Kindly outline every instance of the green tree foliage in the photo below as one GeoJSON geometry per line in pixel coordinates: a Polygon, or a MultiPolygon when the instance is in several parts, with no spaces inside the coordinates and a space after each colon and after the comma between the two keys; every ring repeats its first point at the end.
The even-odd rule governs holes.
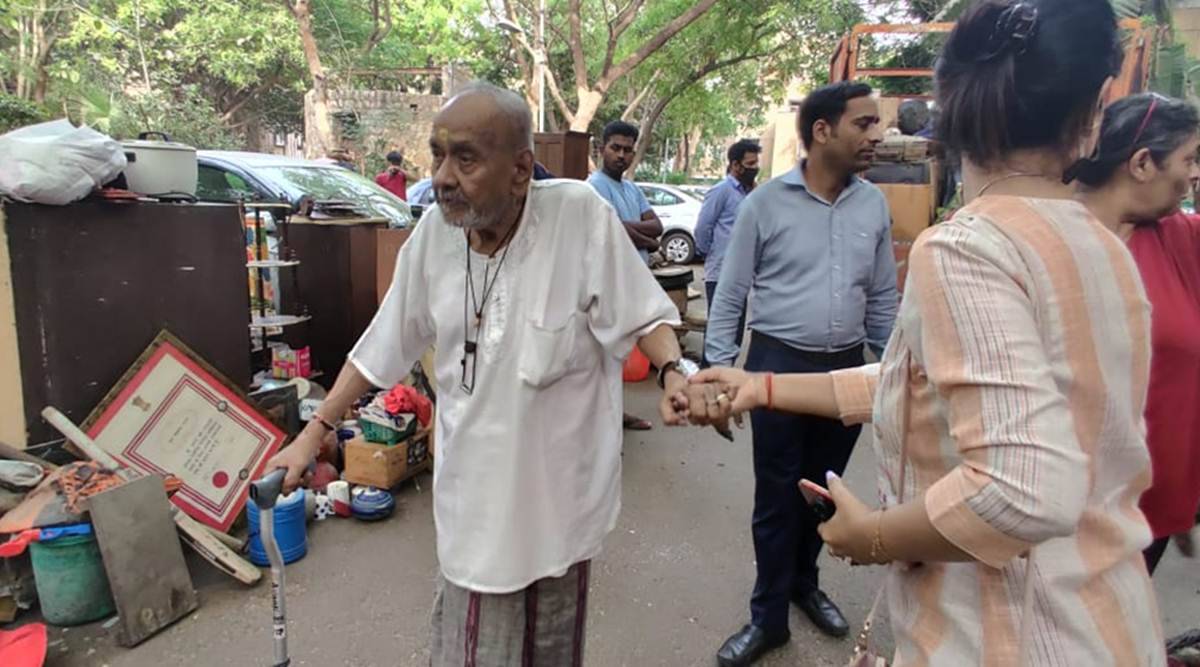
{"type": "MultiPolygon", "coordinates": [[[[60,0],[10,0],[0,3],[0,90],[22,99],[43,99],[35,94],[42,76],[45,108],[121,135],[144,129],[162,130],[205,147],[240,145],[259,129],[298,130],[303,126],[303,94],[311,85],[293,15],[282,0],[93,0],[85,3],[60,0]],[[44,62],[31,55],[35,44],[48,45],[44,62]]],[[[486,0],[316,0],[313,4],[313,27],[334,86],[353,86],[362,83],[362,73],[461,62],[499,80],[509,73],[496,56],[506,51],[504,40],[482,24],[486,0]]]]}
{"type": "Polygon", "coordinates": [[[46,111],[34,103],[7,93],[0,92],[0,133],[8,132],[13,129],[38,122],[45,119],[46,111]]]}

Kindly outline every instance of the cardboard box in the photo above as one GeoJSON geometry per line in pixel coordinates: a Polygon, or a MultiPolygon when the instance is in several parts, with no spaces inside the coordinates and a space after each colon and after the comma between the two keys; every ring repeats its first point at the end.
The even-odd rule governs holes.
{"type": "Polygon", "coordinates": [[[382,445],[367,442],[360,437],[346,443],[344,451],[345,462],[344,479],[354,484],[372,486],[384,489],[390,489],[406,479],[426,469],[429,463],[428,457],[410,466],[409,455],[410,444],[419,441],[425,441],[428,437],[428,431],[424,431],[410,439],[392,446],[382,445]]]}

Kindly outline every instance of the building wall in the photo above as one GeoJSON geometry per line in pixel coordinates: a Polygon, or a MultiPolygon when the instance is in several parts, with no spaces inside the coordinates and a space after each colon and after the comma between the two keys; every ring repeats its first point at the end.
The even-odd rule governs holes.
{"type": "MultiPolygon", "coordinates": [[[[335,132],[344,131],[344,145],[353,152],[356,162],[370,164],[381,161],[389,151],[400,149],[410,164],[415,165],[422,176],[428,176],[432,162],[428,148],[429,133],[433,119],[445,100],[442,96],[371,90],[352,90],[348,91],[330,91],[330,108],[333,115],[335,132]]],[[[311,91],[305,96],[305,147],[317,146],[311,91]]],[[[311,158],[323,156],[306,155],[311,158]]]]}
{"type": "Polygon", "coordinates": [[[1188,55],[1194,58],[1200,58],[1200,0],[1180,0],[1173,11],[1173,18],[1175,26],[1175,36],[1177,40],[1185,44],[1188,55]]]}
{"type": "Polygon", "coordinates": [[[304,158],[304,134],[296,132],[281,133],[268,130],[261,130],[258,139],[258,145],[262,152],[296,158],[304,158]]]}
{"type": "Polygon", "coordinates": [[[802,146],[796,131],[796,109],[784,107],[768,115],[768,128],[764,135],[764,157],[769,160],[769,164],[763,165],[763,172],[771,178],[782,176],[794,167],[802,154],[802,146]],[[769,135],[770,141],[765,140],[769,135]]]}

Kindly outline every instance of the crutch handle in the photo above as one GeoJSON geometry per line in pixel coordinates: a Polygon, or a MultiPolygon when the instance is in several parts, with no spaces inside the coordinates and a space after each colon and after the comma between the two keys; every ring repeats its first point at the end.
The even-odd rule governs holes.
{"type": "Polygon", "coordinates": [[[281,493],[284,480],[288,471],[284,468],[277,468],[258,480],[252,482],[249,488],[249,495],[260,510],[273,509],[281,493]]]}

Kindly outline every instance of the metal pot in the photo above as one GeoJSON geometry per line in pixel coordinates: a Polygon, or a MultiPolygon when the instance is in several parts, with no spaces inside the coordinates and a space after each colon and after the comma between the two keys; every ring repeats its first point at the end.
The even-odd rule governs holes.
{"type": "Polygon", "coordinates": [[[124,172],[129,190],[148,196],[177,195],[195,196],[196,191],[198,170],[196,148],[172,141],[169,136],[160,132],[141,132],[137,140],[121,142],[129,165],[124,172]],[[151,136],[159,136],[162,140],[150,140],[151,136]]]}

